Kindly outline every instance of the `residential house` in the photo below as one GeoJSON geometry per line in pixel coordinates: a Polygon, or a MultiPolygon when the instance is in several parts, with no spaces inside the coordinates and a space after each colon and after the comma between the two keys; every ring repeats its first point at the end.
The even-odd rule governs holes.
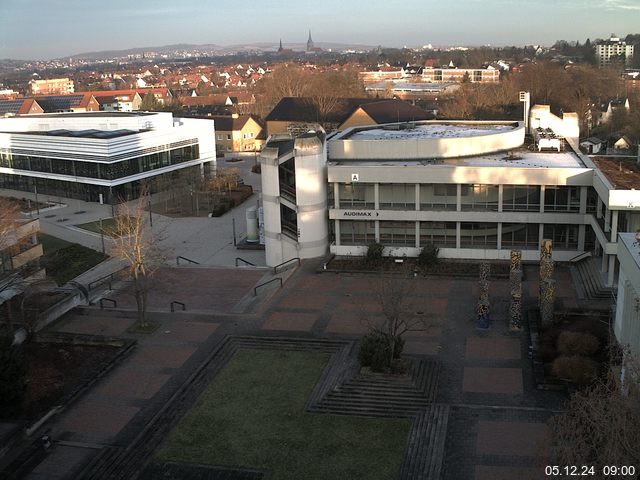
{"type": "Polygon", "coordinates": [[[265,138],[263,131],[263,127],[256,117],[252,115],[239,115],[235,114],[231,116],[215,116],[207,117],[214,120],[216,135],[216,150],[219,153],[242,152],[256,152],[260,150],[265,138]]]}
{"type": "Polygon", "coordinates": [[[13,100],[0,100],[0,117],[4,117],[18,115],[33,114],[44,113],[43,108],[39,105],[37,101],[31,98],[18,98],[13,100]]]}
{"type": "Polygon", "coordinates": [[[100,111],[100,105],[92,94],[84,93],[76,93],[78,94],[60,95],[38,96],[34,98],[44,111],[44,113],[78,112],[100,111]]]}
{"type": "Polygon", "coordinates": [[[590,137],[585,140],[581,141],[579,145],[582,150],[583,151],[588,154],[596,154],[600,152],[606,147],[606,142],[605,142],[597,137],[590,137]]]}

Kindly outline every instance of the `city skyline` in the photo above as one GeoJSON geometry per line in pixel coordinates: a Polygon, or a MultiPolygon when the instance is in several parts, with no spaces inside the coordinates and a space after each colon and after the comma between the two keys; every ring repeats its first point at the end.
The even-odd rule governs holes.
{"type": "Polygon", "coordinates": [[[204,5],[200,2],[186,1],[177,6],[174,2],[141,0],[134,4],[123,0],[112,0],[107,4],[93,0],[4,0],[0,6],[0,57],[27,60],[59,58],[92,51],[114,50],[180,44],[215,44],[219,46],[260,43],[305,43],[310,28],[316,43],[331,42],[392,47],[432,45],[437,46],[464,45],[472,46],[489,45],[499,46],[532,44],[551,45],[557,40],[583,41],[587,38],[608,38],[612,32],[621,36],[636,32],[640,23],[640,5],[631,0],[570,0],[561,4],[547,0],[539,0],[533,8],[530,3],[518,0],[464,0],[445,5],[432,1],[392,0],[376,6],[360,0],[347,3],[329,0],[320,5],[287,4],[284,0],[219,6],[214,1],[204,5]]]}

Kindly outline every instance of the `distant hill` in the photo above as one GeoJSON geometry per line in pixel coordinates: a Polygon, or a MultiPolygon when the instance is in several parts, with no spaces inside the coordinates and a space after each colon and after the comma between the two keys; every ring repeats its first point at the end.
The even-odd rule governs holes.
{"type": "MultiPolygon", "coordinates": [[[[239,52],[272,51],[276,51],[279,45],[278,43],[258,42],[260,43],[240,44],[223,46],[214,44],[179,44],[160,46],[134,48],[119,50],[111,50],[88,52],[81,53],[69,56],[61,57],[65,59],[70,58],[82,60],[100,60],[126,57],[130,55],[141,55],[145,53],[152,52],[157,54],[170,56],[177,55],[185,52],[194,54],[198,52],[207,54],[222,55],[239,52]]],[[[325,50],[342,51],[351,49],[356,51],[365,50],[369,50],[376,47],[367,45],[340,43],[324,42],[316,42],[315,46],[325,50]]],[[[283,43],[284,49],[291,49],[295,51],[304,51],[307,43],[301,42],[299,43],[283,43]]]]}

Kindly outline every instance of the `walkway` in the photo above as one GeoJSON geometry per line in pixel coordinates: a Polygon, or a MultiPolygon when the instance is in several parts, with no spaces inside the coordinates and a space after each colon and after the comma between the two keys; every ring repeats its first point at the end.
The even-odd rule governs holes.
{"type": "MultiPolygon", "coordinates": [[[[154,315],[161,325],[154,335],[136,337],[140,343],[136,351],[67,412],[63,413],[52,425],[56,447],[28,478],[35,479],[71,479],[102,448],[127,446],[173,394],[206,359],[227,334],[273,335],[335,339],[356,339],[367,331],[368,325],[383,319],[375,296],[378,280],[375,276],[316,274],[314,262],[307,262],[295,272],[258,314],[233,314],[234,305],[243,294],[251,294],[251,285],[258,280],[242,278],[259,273],[220,269],[208,279],[196,297],[206,297],[206,291],[215,292],[217,285],[226,285],[229,290],[228,301],[202,300],[202,309],[210,309],[210,314],[168,313],[154,315]]],[[[487,333],[475,330],[473,309],[477,292],[477,281],[470,279],[434,277],[416,279],[417,288],[410,298],[411,309],[424,318],[428,329],[407,334],[405,352],[418,358],[438,359],[442,366],[436,402],[450,406],[443,479],[472,479],[541,478],[539,470],[545,452],[546,420],[562,405],[563,395],[535,390],[525,333],[512,333],[507,330],[508,280],[491,280],[492,327],[487,333]]],[[[56,330],[98,334],[132,336],[126,332],[134,316],[95,311],[90,315],[71,315],[55,326],[56,330]]],[[[558,267],[558,304],[569,307],[578,303],[568,271],[558,267]]],[[[537,295],[537,269],[526,267],[524,288],[525,302],[534,303],[537,295]]],[[[172,297],[180,295],[188,284],[178,279],[173,282],[172,297]]]]}

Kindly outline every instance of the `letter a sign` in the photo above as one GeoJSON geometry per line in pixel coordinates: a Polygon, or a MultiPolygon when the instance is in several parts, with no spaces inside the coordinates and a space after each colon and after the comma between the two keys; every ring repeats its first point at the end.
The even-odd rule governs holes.
{"type": "Polygon", "coordinates": [[[359,181],[359,174],[357,173],[352,173],[351,176],[351,180],[352,182],[356,182],[359,181]]]}

